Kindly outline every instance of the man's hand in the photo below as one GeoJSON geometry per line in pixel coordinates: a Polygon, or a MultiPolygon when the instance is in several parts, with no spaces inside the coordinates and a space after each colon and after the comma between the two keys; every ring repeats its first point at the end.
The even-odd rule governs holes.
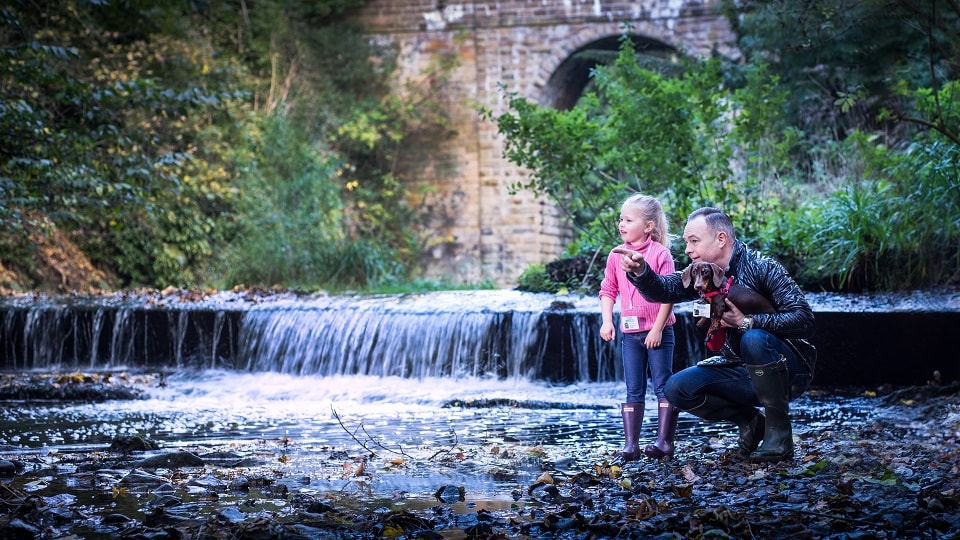
{"type": "Polygon", "coordinates": [[[726,310],[723,315],[721,321],[721,326],[728,327],[737,328],[743,320],[745,315],[729,298],[725,298],[726,310]]]}
{"type": "Polygon", "coordinates": [[[622,269],[628,273],[639,273],[643,270],[645,263],[643,257],[639,252],[620,247],[615,247],[612,252],[622,254],[621,263],[622,269]]]}

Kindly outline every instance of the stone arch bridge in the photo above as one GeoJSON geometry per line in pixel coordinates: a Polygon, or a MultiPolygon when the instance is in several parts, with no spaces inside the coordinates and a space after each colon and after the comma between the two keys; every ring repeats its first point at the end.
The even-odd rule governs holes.
{"type": "Polygon", "coordinates": [[[432,194],[424,202],[431,218],[429,228],[430,246],[423,259],[428,276],[456,283],[489,282],[501,287],[514,287],[516,279],[529,264],[549,262],[559,256],[572,236],[569,226],[550,203],[529,193],[510,194],[510,186],[525,179],[527,173],[503,158],[503,142],[494,124],[479,117],[481,106],[498,115],[507,110],[500,84],[534,102],[563,109],[572,107],[588,82],[588,73],[595,64],[573,55],[584,49],[615,49],[628,24],[634,38],[646,46],[663,50],[686,50],[689,54],[706,55],[715,50],[723,55],[736,56],[733,31],[719,10],[720,0],[502,0],[493,2],[436,0],[371,0],[356,15],[372,37],[396,43],[401,53],[401,78],[417,80],[439,53],[453,53],[460,59],[442,98],[453,123],[452,137],[415,157],[422,162],[423,177],[417,180],[431,187],[432,194]]]}

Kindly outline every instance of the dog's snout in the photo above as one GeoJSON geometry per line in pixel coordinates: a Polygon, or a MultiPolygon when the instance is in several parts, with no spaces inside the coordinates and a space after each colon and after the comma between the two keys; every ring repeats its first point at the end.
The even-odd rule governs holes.
{"type": "Polygon", "coordinates": [[[706,278],[704,270],[701,265],[697,265],[694,269],[694,282],[693,286],[695,290],[701,291],[707,288],[709,280],[705,279],[706,278]]]}

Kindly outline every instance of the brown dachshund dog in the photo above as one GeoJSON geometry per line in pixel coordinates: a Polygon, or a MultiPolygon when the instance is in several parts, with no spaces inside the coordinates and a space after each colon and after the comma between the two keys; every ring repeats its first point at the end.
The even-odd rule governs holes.
{"type": "MultiPolygon", "coordinates": [[[[705,340],[711,350],[719,350],[719,346],[711,347],[711,340],[720,329],[720,321],[727,307],[724,299],[729,298],[733,304],[745,314],[766,313],[772,313],[776,311],[770,302],[760,294],[748,288],[739,285],[724,276],[724,270],[716,264],[701,262],[694,262],[682,272],[681,276],[684,287],[689,287],[692,283],[693,287],[710,306],[710,312],[709,316],[710,324],[705,340]]],[[[698,322],[698,326],[702,326],[709,319],[703,318],[698,322]]]]}

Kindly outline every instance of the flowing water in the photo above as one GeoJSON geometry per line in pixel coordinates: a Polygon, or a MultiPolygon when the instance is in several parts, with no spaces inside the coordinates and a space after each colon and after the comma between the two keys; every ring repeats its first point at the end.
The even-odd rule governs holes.
{"type": "MultiPolygon", "coordinates": [[[[528,295],[509,290],[383,297],[252,299],[226,293],[190,304],[168,299],[100,299],[92,305],[47,305],[36,299],[8,303],[2,323],[7,338],[0,346],[7,371],[108,371],[146,374],[145,399],[99,403],[7,403],[0,413],[0,457],[61,454],[107,450],[114,437],[138,435],[159,441],[164,449],[204,447],[258,448],[289,476],[298,478],[297,489],[321,493],[347,493],[382,499],[387,506],[436,503],[435,491],[446,484],[465,487],[467,505],[511,504],[510,491],[533,484],[541,473],[540,461],[565,461],[569,467],[588,469],[623,446],[619,406],[624,394],[616,343],[605,344],[598,339],[595,298],[569,298],[558,307],[553,295],[528,295]],[[556,373],[549,347],[557,338],[544,339],[545,313],[584,313],[567,327],[567,380],[539,375],[556,373]],[[378,463],[363,483],[342,473],[345,464],[364,456],[378,463]],[[497,462],[486,457],[492,452],[520,455],[532,448],[540,449],[537,459],[497,462]],[[162,346],[146,339],[159,332],[143,322],[156,314],[164,324],[162,346]],[[437,466],[433,458],[442,453],[464,453],[452,464],[437,466]],[[209,320],[192,317],[191,310],[213,313],[209,320]],[[390,460],[399,458],[408,465],[391,469],[390,460]],[[230,323],[229,312],[239,312],[239,324],[230,323]],[[586,356],[600,358],[588,366],[586,356]]],[[[861,422],[871,413],[869,400],[812,392],[792,404],[797,432],[825,430],[842,423],[861,422]]],[[[731,445],[736,434],[733,425],[705,423],[681,413],[677,437],[679,453],[695,453],[706,444],[731,445]]],[[[655,434],[655,397],[648,392],[643,442],[655,434]]]]}
{"type": "MultiPolygon", "coordinates": [[[[329,377],[209,370],[173,373],[165,378],[166,386],[149,388],[147,399],[79,404],[26,404],[5,408],[0,416],[0,454],[7,456],[58,456],[74,452],[106,451],[114,437],[137,435],[157,440],[166,452],[178,448],[253,448],[253,454],[264,455],[285,476],[297,479],[294,487],[299,491],[375,500],[389,509],[426,507],[437,504],[436,491],[446,484],[465,487],[466,498],[454,506],[461,512],[505,508],[513,504],[512,491],[533,485],[542,471],[540,459],[513,459],[500,464],[485,457],[496,448],[521,456],[533,447],[541,450],[546,461],[568,460],[570,469],[589,470],[622,446],[622,428],[618,407],[624,388],[617,382],[553,385],[524,379],[464,378],[406,378],[359,375],[329,377]],[[367,455],[373,450],[371,474],[361,482],[343,472],[343,462],[357,464],[357,457],[367,455]],[[451,465],[425,464],[429,457],[446,452],[467,453],[451,465]],[[407,464],[401,471],[383,465],[400,456],[407,464]]],[[[829,429],[843,422],[862,422],[870,408],[864,399],[814,395],[795,401],[794,412],[798,432],[829,429]]],[[[682,413],[677,436],[679,451],[696,453],[701,446],[723,439],[721,446],[733,444],[736,429],[729,425],[706,424],[682,413]]],[[[653,437],[655,421],[654,397],[649,395],[643,440],[653,437]]]]}

